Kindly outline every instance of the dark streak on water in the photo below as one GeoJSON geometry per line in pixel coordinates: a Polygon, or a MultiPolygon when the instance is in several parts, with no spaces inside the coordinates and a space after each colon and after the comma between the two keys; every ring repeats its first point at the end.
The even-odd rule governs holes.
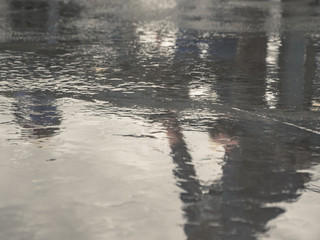
{"type": "Polygon", "coordinates": [[[0,2],[0,82],[1,168],[0,239],[188,239],[192,240],[223,239],[319,239],[320,233],[317,224],[320,218],[319,192],[320,82],[320,12],[319,1],[240,1],[144,0],[132,1],[30,0],[26,1],[4,0],[0,2]]]}

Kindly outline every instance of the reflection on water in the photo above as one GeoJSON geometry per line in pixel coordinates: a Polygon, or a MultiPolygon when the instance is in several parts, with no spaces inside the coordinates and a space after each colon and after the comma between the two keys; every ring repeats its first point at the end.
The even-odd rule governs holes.
{"type": "Polygon", "coordinates": [[[0,48],[1,139],[2,144],[1,175],[3,179],[0,191],[3,201],[0,205],[0,238],[13,239],[93,239],[295,239],[285,234],[283,229],[316,240],[320,234],[318,228],[310,228],[308,235],[297,227],[298,223],[309,225],[319,220],[319,180],[319,147],[320,67],[319,4],[281,1],[149,1],[128,1],[122,2],[97,0],[88,2],[78,0],[62,1],[57,0],[21,1],[1,1],[0,7],[8,13],[1,13],[0,48]],[[314,210],[302,215],[299,209],[308,209],[307,205],[313,206],[314,210]],[[12,182],[18,190],[8,189],[7,182],[12,182]],[[31,144],[35,142],[48,140],[46,145],[31,144]]]}
{"type": "Polygon", "coordinates": [[[60,122],[61,122],[58,110],[54,101],[54,97],[48,92],[37,92],[29,94],[25,92],[17,92],[14,96],[16,99],[14,114],[16,117],[19,124],[23,129],[24,134],[30,137],[34,137],[38,138],[49,137],[55,134],[59,129],[60,122]]]}

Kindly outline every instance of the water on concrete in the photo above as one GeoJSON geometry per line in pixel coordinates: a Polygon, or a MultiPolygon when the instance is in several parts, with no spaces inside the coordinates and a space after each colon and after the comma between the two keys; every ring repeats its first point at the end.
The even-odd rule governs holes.
{"type": "Polygon", "coordinates": [[[91,0],[0,0],[0,7],[0,197],[0,239],[21,240],[98,240],[102,239],[191,240],[265,240],[269,239],[292,240],[316,240],[320,238],[319,222],[320,218],[320,33],[320,1],[197,0],[91,0]]]}

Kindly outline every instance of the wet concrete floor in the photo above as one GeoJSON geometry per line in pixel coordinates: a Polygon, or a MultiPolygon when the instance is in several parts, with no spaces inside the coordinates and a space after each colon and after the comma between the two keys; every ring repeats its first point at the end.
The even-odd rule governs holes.
{"type": "Polygon", "coordinates": [[[0,0],[0,6],[0,198],[0,239],[21,240],[124,240],[180,240],[268,240],[320,240],[320,121],[320,1],[162,0],[0,0]]]}

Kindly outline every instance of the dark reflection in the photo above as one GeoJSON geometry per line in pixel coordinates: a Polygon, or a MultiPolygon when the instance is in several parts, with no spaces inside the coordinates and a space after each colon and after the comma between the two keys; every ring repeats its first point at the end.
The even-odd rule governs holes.
{"type": "Polygon", "coordinates": [[[14,94],[16,101],[14,112],[17,121],[22,128],[22,135],[27,137],[34,138],[44,138],[51,137],[58,133],[61,122],[61,118],[59,110],[57,108],[53,94],[47,91],[27,92],[20,91],[14,94]]]}
{"type": "Polygon", "coordinates": [[[316,47],[313,40],[304,38],[304,36],[298,33],[288,33],[283,36],[281,50],[280,48],[279,65],[281,70],[279,76],[281,80],[280,85],[279,106],[290,109],[301,109],[303,108],[308,109],[312,106],[313,92],[314,94],[313,87],[314,81],[316,77],[316,47]]]}
{"type": "Polygon", "coordinates": [[[314,95],[318,93],[314,90],[314,86],[318,80],[319,83],[319,76],[317,79],[317,55],[319,51],[319,46],[317,51],[317,44],[315,40],[313,39],[309,39],[306,43],[305,50],[305,56],[304,69],[305,67],[304,76],[304,87],[303,85],[304,93],[304,102],[303,104],[306,109],[312,109],[312,103],[315,98],[317,97],[314,95]]]}
{"type": "Polygon", "coordinates": [[[264,97],[265,89],[264,89],[266,69],[266,47],[267,37],[262,35],[263,36],[243,36],[239,38],[235,68],[232,72],[237,72],[235,78],[234,91],[239,98],[234,102],[245,108],[248,103],[255,104],[259,106],[264,105],[264,97]]]}
{"type": "Polygon", "coordinates": [[[222,198],[221,210],[223,211],[223,220],[222,224],[225,233],[229,233],[230,239],[255,239],[256,234],[266,231],[265,227],[266,223],[284,211],[278,208],[273,208],[265,206],[268,203],[273,203],[283,201],[295,201],[299,195],[298,189],[304,189],[304,185],[310,178],[309,174],[297,172],[294,161],[304,161],[306,166],[308,166],[313,152],[297,148],[310,137],[303,133],[294,142],[290,140],[291,136],[286,135],[283,127],[272,124],[266,124],[261,128],[261,122],[251,121],[244,121],[224,120],[216,122],[218,125],[213,128],[213,132],[217,128],[224,128],[226,133],[231,136],[237,137],[239,143],[237,148],[233,150],[232,154],[226,153],[223,169],[223,176],[221,180],[222,188],[222,193],[215,194],[222,198]],[[296,152],[302,152],[307,155],[300,155],[300,159],[296,159],[299,154],[296,152]],[[293,161],[291,164],[287,161],[293,161]]]}
{"type": "Polygon", "coordinates": [[[304,71],[305,45],[305,41],[304,37],[300,34],[296,33],[291,33],[284,36],[282,42],[280,60],[280,70],[281,68],[280,77],[281,80],[280,85],[281,90],[280,93],[280,99],[279,104],[284,107],[291,108],[300,108],[303,106],[304,94],[304,71]]]}
{"type": "MultiPolygon", "coordinates": [[[[183,202],[188,203],[193,202],[198,199],[201,193],[201,189],[199,188],[199,184],[196,178],[196,174],[192,163],[192,159],[188,151],[187,146],[183,139],[183,135],[177,119],[173,112],[169,112],[162,119],[166,132],[170,147],[173,160],[176,165],[176,167],[173,172],[177,180],[179,185],[186,192],[181,194],[181,198],[183,202]]],[[[190,212],[186,210],[186,214],[188,215],[188,220],[193,221],[195,216],[190,212]]],[[[187,209],[189,208],[186,206],[187,209]]]]}

